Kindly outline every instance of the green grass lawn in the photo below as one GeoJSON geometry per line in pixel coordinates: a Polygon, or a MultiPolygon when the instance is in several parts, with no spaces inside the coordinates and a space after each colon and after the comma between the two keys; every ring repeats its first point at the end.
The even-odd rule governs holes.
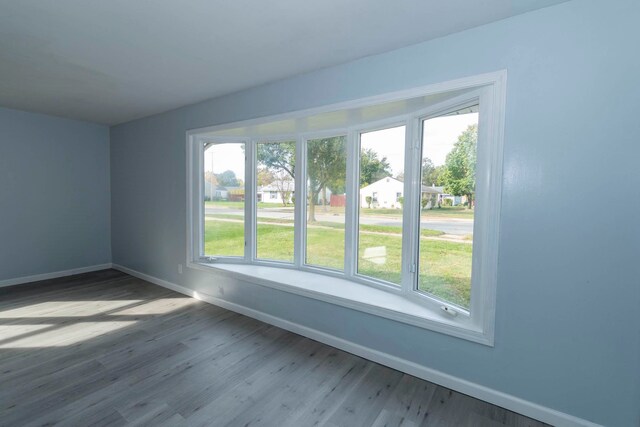
{"type": "MultiPolygon", "coordinates": [[[[375,225],[361,224],[359,229],[363,231],[382,233],[386,233],[401,234],[402,228],[398,226],[375,225]]],[[[294,225],[293,220],[279,218],[257,217],[259,223],[284,224],[294,225]]],[[[344,229],[344,224],[338,222],[318,221],[311,224],[315,226],[339,229],[344,229]]],[[[242,220],[244,215],[225,214],[209,214],[205,217],[235,220],[242,220]]],[[[422,229],[420,234],[424,237],[433,236],[440,236],[445,233],[441,231],[428,229],[422,229]]]]}
{"type": "MultiPolygon", "coordinates": [[[[421,239],[419,289],[464,307],[469,308],[472,245],[464,243],[421,239]]],[[[359,256],[358,273],[398,284],[400,283],[401,255],[401,235],[365,233],[359,235],[359,256]],[[384,264],[378,264],[369,259],[365,259],[366,248],[384,248],[384,256],[375,260],[384,260],[384,264]]],[[[307,263],[342,270],[344,266],[344,230],[339,228],[340,224],[330,223],[339,227],[309,227],[307,233],[307,263]]],[[[244,223],[238,222],[207,220],[205,224],[205,253],[209,255],[242,256],[244,252],[244,223]]],[[[293,242],[294,228],[273,223],[258,224],[257,235],[257,245],[258,257],[265,259],[291,262],[293,258],[293,242]]]]}

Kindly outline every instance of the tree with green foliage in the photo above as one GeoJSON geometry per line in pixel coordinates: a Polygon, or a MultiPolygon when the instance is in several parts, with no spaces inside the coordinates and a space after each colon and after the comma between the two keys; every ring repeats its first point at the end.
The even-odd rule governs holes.
{"type": "Polygon", "coordinates": [[[259,166],[266,168],[273,173],[277,174],[282,171],[286,172],[292,179],[295,177],[295,146],[297,144],[293,141],[286,141],[288,142],[268,143],[262,143],[257,145],[257,158],[259,166]]]}
{"type": "Polygon", "coordinates": [[[271,180],[270,184],[274,184],[283,201],[283,205],[286,207],[293,191],[293,182],[295,175],[295,141],[284,141],[286,142],[268,143],[263,143],[257,144],[258,180],[263,181],[271,180]]]}
{"type": "Polygon", "coordinates": [[[424,157],[422,163],[422,184],[428,186],[440,186],[442,179],[442,175],[445,169],[445,165],[438,166],[434,166],[433,162],[428,157],[424,157]]]}
{"type": "Polygon", "coordinates": [[[475,124],[469,126],[458,138],[452,149],[447,155],[445,163],[445,169],[442,175],[442,180],[446,192],[455,196],[465,196],[467,199],[468,207],[472,208],[474,204],[476,161],[478,126],[475,124]]]}
{"type": "Polygon", "coordinates": [[[235,187],[239,186],[239,182],[235,174],[232,170],[227,170],[217,175],[217,180],[219,185],[226,187],[235,187]]]}
{"type": "Polygon", "coordinates": [[[258,167],[256,175],[257,186],[260,187],[266,186],[270,184],[275,181],[276,177],[272,171],[265,167],[258,167]]]}
{"type": "Polygon", "coordinates": [[[360,159],[360,188],[361,188],[386,177],[392,176],[391,167],[386,157],[378,158],[378,153],[371,149],[366,149],[361,152],[360,159]]]}
{"type": "Polygon", "coordinates": [[[312,140],[307,142],[307,162],[309,209],[308,210],[308,222],[312,223],[316,221],[315,214],[315,206],[321,191],[323,204],[327,206],[327,188],[334,194],[344,193],[346,185],[346,136],[337,136],[312,140]]]}

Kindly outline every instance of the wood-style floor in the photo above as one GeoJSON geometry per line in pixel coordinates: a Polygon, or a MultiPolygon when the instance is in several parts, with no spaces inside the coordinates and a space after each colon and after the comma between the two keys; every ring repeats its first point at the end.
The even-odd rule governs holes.
{"type": "Polygon", "coordinates": [[[101,426],[105,425],[194,426],[473,426],[540,426],[544,424],[264,323],[184,296],[113,270],[104,271],[0,289],[0,426],[101,426]]]}

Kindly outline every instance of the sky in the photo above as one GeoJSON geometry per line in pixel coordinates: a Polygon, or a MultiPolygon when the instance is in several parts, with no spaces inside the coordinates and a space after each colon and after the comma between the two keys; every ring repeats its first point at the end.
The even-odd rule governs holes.
{"type": "MultiPolygon", "coordinates": [[[[443,165],[446,159],[446,155],[450,152],[459,135],[470,125],[478,122],[478,113],[463,114],[439,117],[426,120],[423,127],[423,155],[430,158],[435,166],[443,165]]],[[[371,148],[379,154],[379,158],[386,157],[392,169],[392,173],[395,177],[399,173],[404,171],[404,156],[405,126],[400,126],[372,132],[364,133],[361,138],[362,149],[371,148]]]]}
{"type": "MultiPolygon", "coordinates": [[[[430,158],[435,166],[444,164],[447,153],[451,150],[459,135],[470,125],[478,122],[478,113],[456,115],[439,117],[431,119],[425,121],[423,129],[423,155],[430,158]]],[[[404,146],[405,132],[404,125],[372,132],[363,133],[361,139],[362,148],[370,148],[377,152],[380,158],[386,156],[394,176],[404,171],[404,146]]],[[[244,153],[240,144],[215,144],[205,151],[204,170],[219,173],[229,170],[235,171],[236,176],[244,180],[244,153]]]]}
{"type": "Polygon", "coordinates": [[[233,170],[236,176],[244,181],[244,173],[245,169],[244,158],[244,152],[240,144],[234,143],[230,143],[228,144],[215,144],[211,146],[205,151],[204,168],[205,172],[212,171],[217,174],[229,170],[233,170]]]}
{"type": "Polygon", "coordinates": [[[438,117],[426,120],[423,127],[423,156],[429,157],[435,166],[443,165],[449,152],[457,140],[459,135],[465,131],[469,125],[478,124],[478,113],[469,113],[465,114],[438,117]]]}

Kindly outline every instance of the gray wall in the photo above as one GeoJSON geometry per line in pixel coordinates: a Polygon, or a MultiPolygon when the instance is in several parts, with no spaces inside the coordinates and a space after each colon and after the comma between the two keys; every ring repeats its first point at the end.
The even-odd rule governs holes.
{"type": "Polygon", "coordinates": [[[640,305],[640,209],[638,161],[640,154],[639,90],[640,60],[638,50],[640,3],[636,0],[601,1],[585,0],[570,2],[450,36],[289,79],[111,128],[112,227],[113,261],[129,268],[263,311],[570,414],[607,425],[637,427],[640,422],[640,323],[637,315],[640,305]],[[179,276],[176,264],[185,262],[185,130],[307,108],[502,69],[508,69],[508,89],[495,349],[309,299],[189,269],[179,276]]]}
{"type": "Polygon", "coordinates": [[[106,126],[7,109],[0,107],[0,281],[91,266],[110,262],[109,132],[106,126]]]}

